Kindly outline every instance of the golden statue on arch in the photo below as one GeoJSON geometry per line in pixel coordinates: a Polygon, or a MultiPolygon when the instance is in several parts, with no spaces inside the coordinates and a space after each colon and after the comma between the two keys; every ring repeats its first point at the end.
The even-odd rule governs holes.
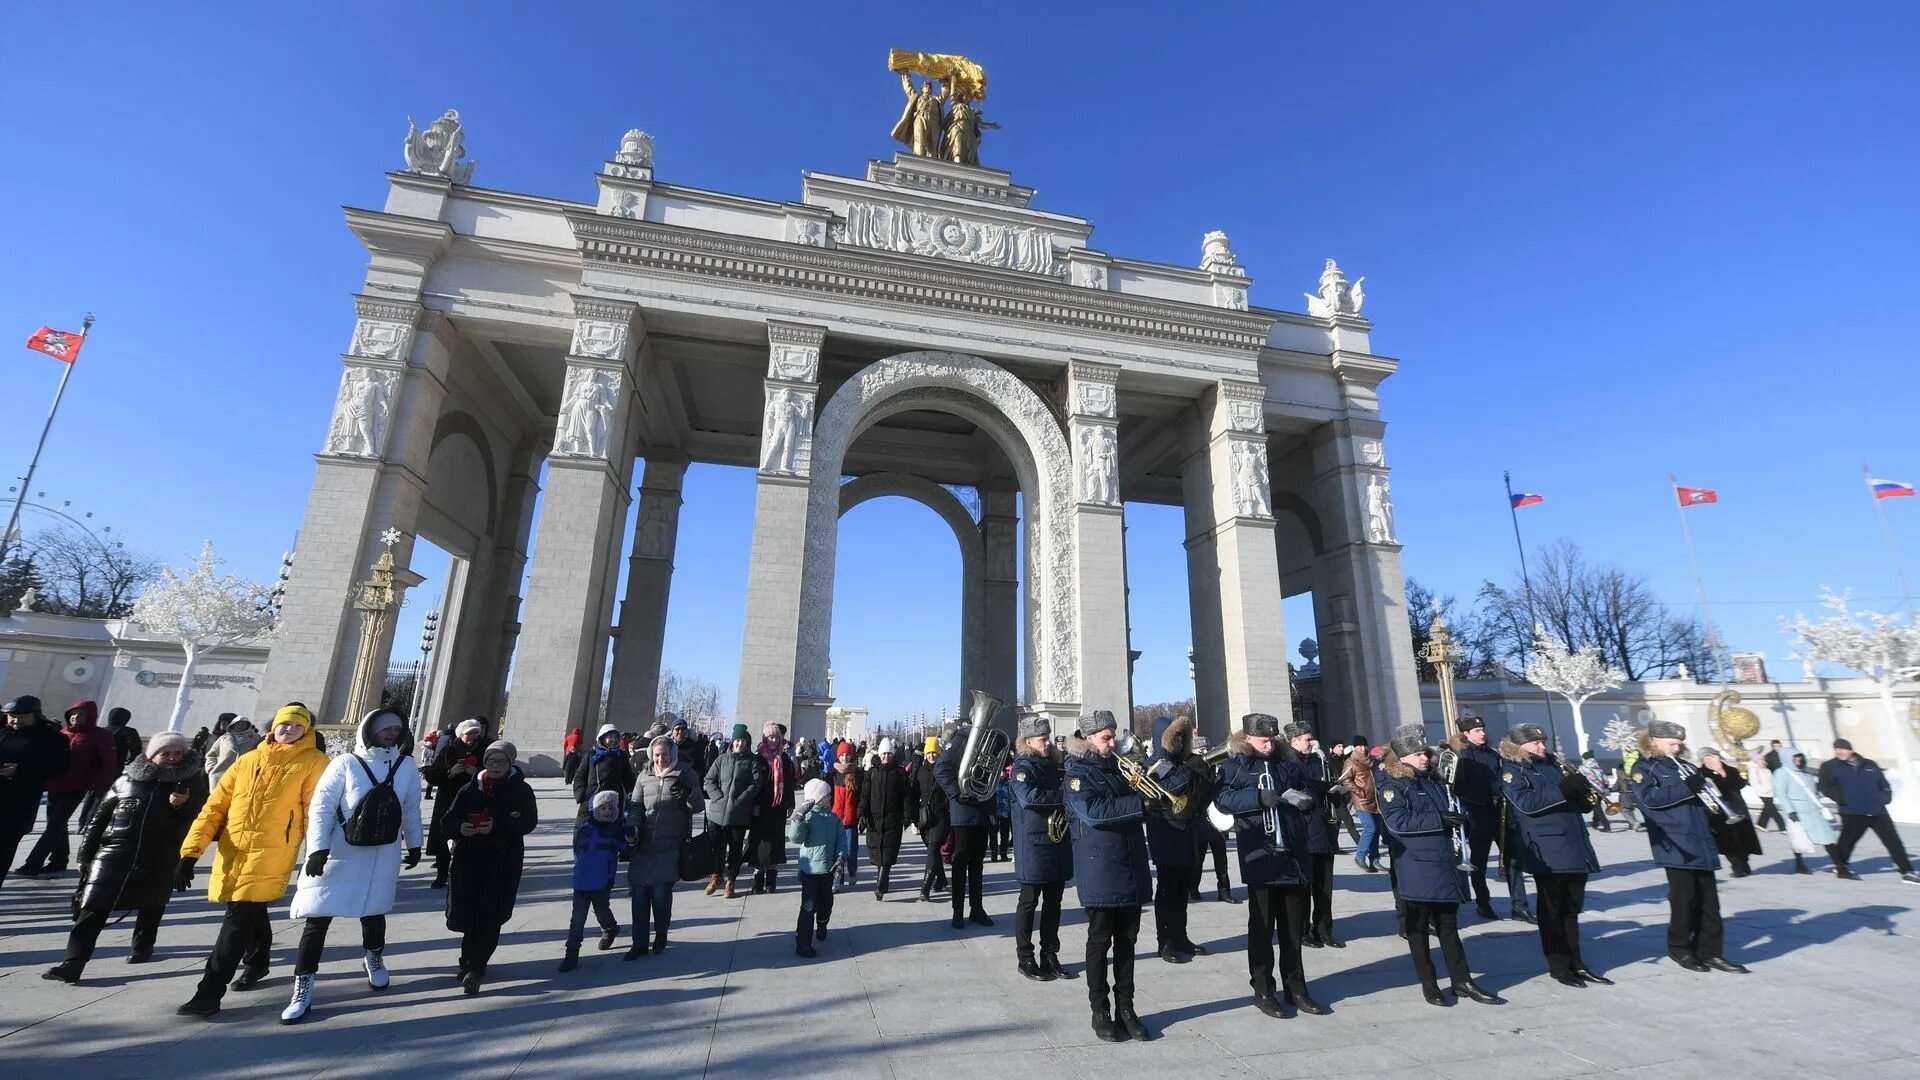
{"type": "Polygon", "coordinates": [[[978,104],[986,96],[986,74],[980,65],[962,56],[924,53],[894,49],[889,54],[888,69],[899,74],[907,99],[902,116],[890,134],[917,156],[943,158],[964,165],[979,166],[978,152],[983,130],[1000,126],[982,119],[978,104]],[[916,87],[911,78],[916,73],[925,79],[916,87]]]}

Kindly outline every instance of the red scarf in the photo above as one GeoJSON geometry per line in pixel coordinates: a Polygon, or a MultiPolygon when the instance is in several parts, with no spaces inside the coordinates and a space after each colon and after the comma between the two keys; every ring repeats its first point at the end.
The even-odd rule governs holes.
{"type": "Polygon", "coordinates": [[[784,801],[784,772],[781,767],[783,751],[768,738],[760,744],[759,753],[767,765],[772,777],[772,805],[778,806],[784,801]]]}

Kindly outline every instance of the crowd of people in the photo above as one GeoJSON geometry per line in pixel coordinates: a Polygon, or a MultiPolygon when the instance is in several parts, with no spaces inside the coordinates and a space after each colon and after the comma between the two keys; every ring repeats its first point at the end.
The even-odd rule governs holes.
{"type": "MultiPolygon", "coordinates": [[[[1882,770],[1841,739],[1817,773],[1777,742],[1744,772],[1714,748],[1688,753],[1682,725],[1651,721],[1617,777],[1555,756],[1539,726],[1521,724],[1494,744],[1478,717],[1462,717],[1459,735],[1436,747],[1418,723],[1399,728],[1385,745],[1321,743],[1309,725],[1249,713],[1221,752],[1211,753],[1189,717],[1160,716],[1137,746],[1108,712],[1092,712],[1063,734],[1042,716],[1021,718],[1005,758],[965,753],[974,731],[963,723],[919,746],[788,741],[784,724],[735,725],[723,743],[667,713],[645,733],[572,731],[563,764],[575,803],[571,907],[559,972],[577,969],[589,911],[610,951],[621,935],[612,900],[625,862],[633,962],[668,949],[677,883],[704,879],[706,896],[774,895],[791,854],[798,876],[794,952],[810,958],[829,933],[837,894],[859,888],[862,838],[877,900],[885,901],[909,825],[926,845],[917,899],[946,898],[953,930],[995,926],[981,899],[984,862],[1010,858],[1019,890],[1012,936],[1018,974],[1042,982],[1085,977],[1096,1037],[1111,1042],[1152,1038],[1136,1007],[1135,947],[1150,906],[1157,958],[1183,964],[1209,952],[1188,931],[1211,854],[1218,900],[1238,904],[1225,856],[1233,833],[1248,922],[1246,955],[1253,1005],[1269,1017],[1326,1012],[1309,989],[1303,950],[1345,946],[1335,924],[1333,874],[1344,831],[1361,872],[1387,872],[1414,975],[1428,1003],[1502,1002],[1476,982],[1458,928],[1462,905],[1495,919],[1487,878],[1494,848],[1511,918],[1536,924],[1547,974],[1570,988],[1612,984],[1583,957],[1580,924],[1588,878],[1601,870],[1588,830],[1610,826],[1609,802],[1647,841],[1669,884],[1668,956],[1688,971],[1745,972],[1727,956],[1715,876],[1723,855],[1741,877],[1760,848],[1745,789],[1791,838],[1797,871],[1821,848],[1846,880],[1857,840],[1874,831],[1906,881],[1919,882],[1887,812],[1892,790],[1882,770]],[[1067,884],[1087,915],[1084,964],[1078,975],[1063,964],[1060,928],[1067,884]],[[1448,979],[1443,990],[1429,950],[1438,941],[1448,979]]],[[[476,716],[415,745],[405,716],[383,708],[362,717],[348,751],[329,759],[307,706],[287,703],[264,728],[227,714],[199,742],[167,730],[143,741],[120,709],[100,728],[93,702],[77,702],[56,725],[26,696],[6,703],[0,760],[0,873],[47,805],[46,828],[16,873],[32,877],[66,870],[77,815],[79,882],[65,957],[44,978],[78,983],[115,914],[135,913],[130,963],[149,962],[172,895],[189,890],[210,848],[207,899],[223,906],[218,935],[183,1015],[213,1016],[228,991],[255,988],[268,976],[272,906],[292,888],[291,917],[302,921],[285,1024],[308,1016],[332,920],[359,921],[361,969],[373,992],[390,985],[383,954],[400,875],[431,855],[433,889],[444,889],[445,926],[460,939],[456,976],[464,994],[477,994],[519,896],[528,835],[539,825],[538,803],[514,746],[476,716]]]]}

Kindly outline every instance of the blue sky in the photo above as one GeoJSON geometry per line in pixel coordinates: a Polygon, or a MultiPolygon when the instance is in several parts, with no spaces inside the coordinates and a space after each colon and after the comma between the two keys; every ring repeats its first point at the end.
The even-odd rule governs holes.
{"type": "MultiPolygon", "coordinates": [[[[365,261],[338,208],[379,205],[407,120],[459,108],[480,185],[590,199],[592,172],[630,125],[655,134],[662,180],[765,197],[796,198],[802,169],[859,175],[867,158],[889,156],[899,89],[882,64],[887,47],[966,53],[991,76],[985,161],[1039,189],[1038,206],[1091,218],[1095,245],[1119,255],[1194,264],[1205,230],[1227,229],[1262,305],[1292,307],[1329,255],[1367,281],[1375,349],[1404,362],[1382,393],[1407,572],[1461,597],[1514,569],[1500,471],[1549,500],[1524,515],[1530,542],[1572,537],[1593,557],[1643,572],[1676,608],[1695,604],[1666,474],[1721,491],[1722,504],[1691,511],[1710,592],[1733,645],[1785,656],[1775,621],[1831,585],[1891,608],[1898,592],[1859,471],[1920,481],[1912,318],[1920,258],[1915,41],[1920,11],[1908,4],[1588,5],[969,5],[965,10],[895,4],[567,7],[343,4],[290,16],[271,6],[177,9],[42,4],[8,13],[15,54],[0,72],[0,133],[13,164],[0,175],[0,327],[15,335],[101,313],[35,487],[153,554],[180,560],[209,537],[242,573],[269,580],[300,521],[365,261]]],[[[882,716],[945,704],[958,676],[958,555],[931,511],[884,499],[844,519],[834,635],[839,695],[882,716]]],[[[749,474],[696,466],[689,478],[666,661],[734,692],[751,514],[749,474]]],[[[1138,505],[1128,510],[1137,699],[1185,696],[1188,629],[1178,512],[1138,505]]],[[[0,374],[14,417],[8,472],[23,470],[59,365],[21,350],[0,374]]],[[[1920,499],[1887,504],[1908,562],[1920,571],[1920,499]]],[[[1289,641],[1311,634],[1302,604],[1289,605],[1289,641]]]]}

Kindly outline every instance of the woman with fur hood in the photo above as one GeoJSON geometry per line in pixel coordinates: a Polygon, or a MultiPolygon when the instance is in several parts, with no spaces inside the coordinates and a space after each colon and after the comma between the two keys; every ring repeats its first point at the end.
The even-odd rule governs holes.
{"type": "Polygon", "coordinates": [[[1455,997],[1465,997],[1483,1004],[1500,1004],[1502,1000],[1480,988],[1474,981],[1458,931],[1458,907],[1467,900],[1467,884],[1460,866],[1467,853],[1464,842],[1465,814],[1433,772],[1423,724],[1404,725],[1394,735],[1385,758],[1378,796],[1394,870],[1393,885],[1396,897],[1404,903],[1408,944],[1426,1002],[1442,1007],[1453,1004],[1439,988],[1429,949],[1429,936],[1438,936],[1455,997]],[[1459,850],[1455,848],[1456,835],[1463,839],[1459,850]]]}
{"type": "Polygon", "coordinates": [[[1585,819],[1596,797],[1590,784],[1578,770],[1564,771],[1558,758],[1547,751],[1545,730],[1538,725],[1523,724],[1511,729],[1500,745],[1502,789],[1518,827],[1522,868],[1535,877],[1539,895],[1538,930],[1551,976],[1560,983],[1577,988],[1592,983],[1611,985],[1611,981],[1592,971],[1581,957],[1578,918],[1583,908],[1588,877],[1601,870],[1589,838],[1585,819]]]}
{"type": "Polygon", "coordinates": [[[338,917],[359,919],[363,949],[363,967],[371,989],[386,990],[390,979],[383,959],[387,914],[393,907],[400,870],[419,864],[423,842],[421,783],[405,718],[391,709],[377,709],[364,717],[358,729],[354,751],[334,759],[323,773],[308,812],[307,831],[309,854],[291,906],[291,917],[305,920],[298,947],[291,1001],[280,1017],[287,1025],[302,1020],[311,1007],[318,968],[331,922],[338,917]],[[368,828],[376,828],[375,815],[394,833],[386,842],[370,844],[349,839],[349,823],[359,818],[368,828]]]}
{"type": "Polygon", "coordinates": [[[112,912],[137,911],[128,963],[151,962],[159,926],[172,892],[180,844],[209,795],[208,782],[197,761],[190,756],[188,738],[170,731],[156,734],[148,741],[145,756],[132,759],[101,803],[83,835],[78,855],[82,881],[75,899],[75,923],[69,937],[64,960],[42,976],[52,981],[77,983],[112,912]]]}

